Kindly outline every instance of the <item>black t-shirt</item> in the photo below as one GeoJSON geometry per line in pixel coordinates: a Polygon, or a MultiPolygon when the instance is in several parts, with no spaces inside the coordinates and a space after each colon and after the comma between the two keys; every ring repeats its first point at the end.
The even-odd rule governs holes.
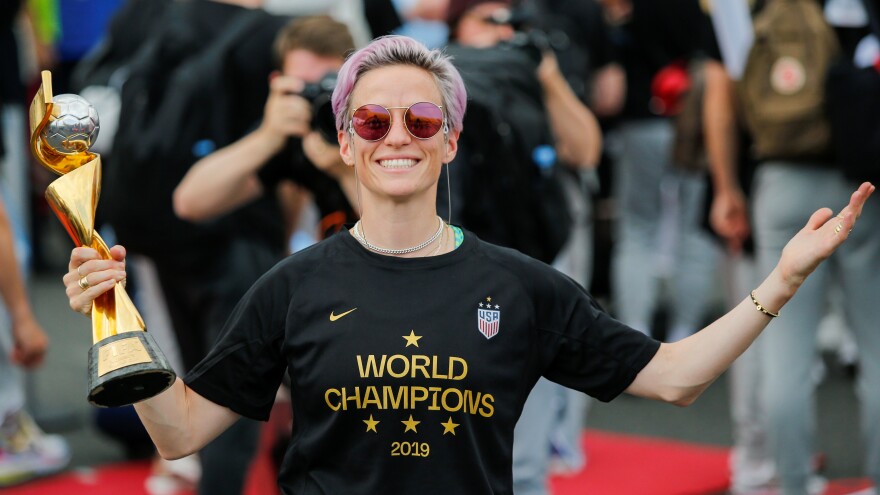
{"type": "MultiPolygon", "coordinates": [[[[25,104],[24,88],[19,73],[18,48],[13,27],[23,0],[9,0],[0,13],[0,59],[6,63],[4,69],[0,74],[0,111],[5,104],[25,104]]],[[[0,159],[5,155],[2,120],[0,122],[0,159]]]]}
{"type": "Polygon", "coordinates": [[[25,96],[18,65],[18,48],[14,31],[14,25],[23,0],[9,0],[0,13],[0,54],[5,63],[4,69],[0,74],[0,107],[4,104],[18,104],[23,105],[25,96]]]}
{"type": "Polygon", "coordinates": [[[321,231],[327,235],[337,232],[347,223],[352,222],[356,219],[355,214],[344,193],[336,180],[314,166],[305,155],[302,149],[301,139],[290,138],[284,149],[263,166],[258,174],[265,191],[273,191],[282,180],[290,180],[308,189],[312,194],[321,218],[321,231]]]}
{"type": "Polygon", "coordinates": [[[515,251],[486,243],[467,232],[461,247],[443,256],[400,259],[369,252],[345,231],[285,259],[258,281],[236,308],[214,350],[186,377],[186,383],[201,395],[240,414],[266,420],[285,369],[290,372],[294,429],[279,477],[284,494],[511,494],[511,457],[514,427],[528,394],[541,375],[607,402],[625,390],[657,351],[660,343],[610,318],[582,287],[550,267],[515,251]]]}
{"type": "Polygon", "coordinates": [[[615,37],[627,77],[626,100],[623,113],[623,118],[641,118],[657,116],[651,105],[651,84],[656,73],[674,61],[687,59],[712,49],[713,39],[709,17],[701,10],[698,0],[671,0],[659,2],[654,0],[632,0],[632,12],[629,20],[617,32],[615,37]]]}
{"type": "Polygon", "coordinates": [[[540,9],[537,27],[546,32],[550,42],[556,52],[560,67],[573,91],[582,101],[587,101],[589,80],[594,74],[595,70],[617,60],[608,27],[604,21],[601,7],[597,2],[578,0],[539,0],[540,9]]]}

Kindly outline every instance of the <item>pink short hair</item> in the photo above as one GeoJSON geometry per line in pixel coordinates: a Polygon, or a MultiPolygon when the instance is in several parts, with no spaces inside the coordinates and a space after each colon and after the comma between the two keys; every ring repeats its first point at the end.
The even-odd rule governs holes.
{"type": "Polygon", "coordinates": [[[351,95],[355,85],[362,75],[371,70],[383,67],[397,65],[411,65],[422,69],[430,73],[437,83],[449,127],[453,130],[461,130],[467,97],[464,83],[458,71],[453,65],[449,56],[437,49],[429,49],[416,40],[403,36],[383,36],[376,39],[363,48],[352,54],[346,61],[339,72],[336,86],[332,95],[332,107],[338,129],[345,129],[350,111],[351,95]]]}

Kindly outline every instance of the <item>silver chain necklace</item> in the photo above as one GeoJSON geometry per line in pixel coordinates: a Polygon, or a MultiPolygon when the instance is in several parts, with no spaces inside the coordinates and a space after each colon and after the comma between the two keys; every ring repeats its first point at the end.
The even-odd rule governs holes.
{"type": "Polygon", "coordinates": [[[441,234],[445,225],[441,217],[437,216],[439,223],[438,229],[429,239],[418,245],[413,247],[401,249],[392,249],[384,248],[373,245],[366,240],[361,229],[361,224],[360,219],[354,226],[354,236],[362,245],[371,250],[378,253],[390,255],[399,255],[412,253],[423,249],[435,241],[441,234]]]}

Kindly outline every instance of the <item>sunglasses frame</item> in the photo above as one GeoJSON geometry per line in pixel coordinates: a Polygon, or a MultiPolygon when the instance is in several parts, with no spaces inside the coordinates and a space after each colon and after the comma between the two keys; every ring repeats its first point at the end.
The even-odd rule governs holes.
{"type": "Polygon", "coordinates": [[[446,116],[442,105],[437,105],[432,102],[426,101],[419,101],[405,107],[398,106],[388,107],[378,104],[367,103],[358,107],[352,111],[352,115],[349,121],[349,134],[355,134],[362,139],[369,142],[379,142],[387,136],[394,124],[394,118],[391,109],[405,109],[404,116],[404,127],[409,134],[414,138],[421,140],[428,140],[434,137],[442,131],[444,134],[448,134],[448,126],[446,116]],[[374,105],[385,109],[390,118],[388,128],[384,134],[380,137],[375,139],[368,139],[363,137],[354,129],[353,122],[354,114],[360,109],[369,105],[374,105]],[[406,115],[412,107],[423,103],[433,105],[441,111],[442,119],[442,124],[436,133],[428,137],[423,138],[415,135],[406,124],[406,115]]]}

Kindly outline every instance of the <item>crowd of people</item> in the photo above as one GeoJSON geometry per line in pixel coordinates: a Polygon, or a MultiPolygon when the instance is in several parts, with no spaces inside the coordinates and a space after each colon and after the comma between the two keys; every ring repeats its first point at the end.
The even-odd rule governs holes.
{"type": "MultiPolygon", "coordinates": [[[[280,395],[288,397],[294,418],[278,469],[282,493],[487,493],[546,494],[551,469],[578,471],[590,462],[579,441],[591,398],[608,401],[624,392],[686,406],[732,364],[732,494],[822,494],[825,482],[816,472],[815,409],[817,334],[832,285],[843,294],[841,312],[855,343],[867,476],[880,487],[880,361],[876,272],[880,267],[879,207],[870,197],[876,176],[840,166],[834,137],[848,131],[825,115],[824,79],[834,63],[880,72],[876,1],[740,1],[739,18],[699,0],[447,0],[302,2],[129,0],[104,4],[102,40],[87,50],[51,34],[52,1],[21,1],[0,26],[0,53],[14,53],[27,30],[40,67],[58,69],[58,92],[113,94],[102,151],[105,173],[98,228],[119,243],[107,261],[87,246],[73,249],[64,282],[72,309],[87,316],[109,280],[125,280],[150,328],[168,327],[160,343],[181,376],[168,391],[133,406],[158,451],[147,489],[157,493],[186,478],[201,494],[241,494],[263,421],[280,395]],[[596,205],[613,205],[611,238],[595,239],[596,205]],[[604,265],[609,285],[602,308],[588,291],[604,265]],[[796,14],[808,20],[779,35],[782,20],[796,14]],[[304,235],[317,245],[296,253],[291,239],[304,235]],[[431,473],[451,465],[455,473],[424,486],[431,473]],[[165,475],[198,461],[197,476],[165,475]],[[52,42],[79,56],[51,55],[52,42]],[[612,247],[607,260],[594,249],[604,241],[612,247]]],[[[63,468],[69,456],[61,438],[41,433],[26,414],[17,373],[3,374],[0,417],[0,487],[63,468]]],[[[0,330],[13,338],[0,362],[37,366],[48,345],[44,333],[34,321],[10,255],[0,289],[12,323],[0,330]]],[[[23,125],[26,75],[14,74],[0,86],[6,135],[23,125]]],[[[16,186],[14,173],[29,167],[19,148],[5,150],[4,185],[16,186]]],[[[13,253],[14,223],[26,215],[0,223],[0,252],[13,253]]]]}

